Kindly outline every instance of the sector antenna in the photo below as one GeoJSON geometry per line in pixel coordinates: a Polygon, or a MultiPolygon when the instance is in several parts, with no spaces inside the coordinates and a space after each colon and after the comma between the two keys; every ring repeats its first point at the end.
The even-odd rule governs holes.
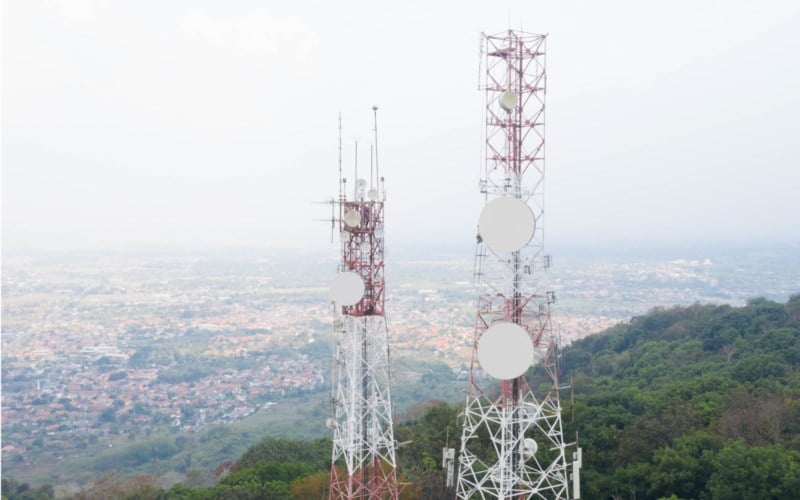
{"type": "Polygon", "coordinates": [[[570,468],[576,485],[578,461],[567,464],[567,445],[563,440],[557,361],[559,343],[551,324],[550,307],[556,298],[553,293],[542,290],[543,274],[551,259],[544,254],[543,233],[545,154],[545,35],[510,30],[494,35],[482,35],[482,71],[480,88],[485,92],[485,138],[480,186],[485,203],[479,217],[474,281],[478,287],[477,314],[458,462],[456,497],[462,499],[579,499],[579,490],[570,488],[570,468]],[[535,364],[540,364],[547,378],[546,384],[531,388],[526,381],[527,372],[535,364]]]}
{"type": "MultiPolygon", "coordinates": [[[[338,217],[334,215],[333,222],[340,234],[340,261],[330,290],[333,307],[333,327],[336,343],[333,358],[333,373],[330,414],[326,424],[332,433],[332,461],[329,483],[329,499],[398,499],[395,446],[389,385],[390,373],[387,328],[384,305],[384,213],[385,191],[382,178],[366,180],[354,177],[352,198],[348,198],[346,179],[341,176],[341,117],[339,127],[339,198],[332,203],[338,207],[338,217]],[[367,185],[378,185],[369,190],[367,185]]],[[[377,177],[377,107],[373,107],[375,139],[375,171],[377,177]]]]}

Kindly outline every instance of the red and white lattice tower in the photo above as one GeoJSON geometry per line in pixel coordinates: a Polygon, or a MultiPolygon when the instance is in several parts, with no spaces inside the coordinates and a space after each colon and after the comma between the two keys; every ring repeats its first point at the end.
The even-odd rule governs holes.
{"type": "Polygon", "coordinates": [[[386,320],[384,313],[384,211],[385,191],[382,178],[379,174],[377,159],[377,107],[373,107],[375,122],[375,165],[370,170],[370,183],[356,176],[352,199],[347,199],[346,179],[341,178],[341,122],[340,127],[340,190],[338,202],[338,216],[331,219],[339,228],[341,243],[341,262],[331,290],[334,303],[334,331],[336,338],[332,387],[331,415],[327,423],[333,434],[333,446],[329,493],[329,499],[396,499],[398,495],[395,446],[389,385],[389,361],[386,320]]]}
{"type": "Polygon", "coordinates": [[[476,326],[464,417],[456,492],[457,498],[506,499],[526,498],[569,499],[566,446],[563,440],[556,361],[558,342],[551,325],[550,307],[555,295],[540,290],[543,270],[549,266],[549,257],[543,254],[543,225],[545,129],[545,36],[510,30],[499,34],[482,36],[481,89],[485,91],[485,167],[480,184],[485,203],[479,218],[475,278],[479,288],[476,326]],[[535,391],[527,385],[524,375],[533,363],[541,364],[550,382],[535,391]]]}

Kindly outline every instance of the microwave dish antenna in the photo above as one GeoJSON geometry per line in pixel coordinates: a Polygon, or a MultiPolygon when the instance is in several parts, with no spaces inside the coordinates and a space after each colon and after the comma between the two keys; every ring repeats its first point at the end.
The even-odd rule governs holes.
{"type": "Polygon", "coordinates": [[[479,233],[486,244],[494,250],[509,252],[516,251],[525,246],[531,239],[535,230],[535,218],[529,206],[519,198],[504,196],[489,201],[482,209],[479,220],[479,233]]]}
{"type": "Polygon", "coordinates": [[[357,273],[348,271],[337,274],[331,285],[330,294],[332,300],[341,305],[348,306],[354,305],[360,301],[364,294],[365,288],[365,284],[363,278],[357,273]]]}
{"type": "Polygon", "coordinates": [[[524,374],[530,366],[533,360],[534,354],[533,346],[529,334],[520,325],[509,322],[499,322],[492,325],[481,337],[478,342],[478,361],[485,372],[496,379],[505,380],[514,379],[524,374]]]}
{"type": "Polygon", "coordinates": [[[349,227],[354,228],[358,227],[361,223],[362,218],[360,213],[356,210],[351,209],[346,212],[344,216],[344,220],[345,224],[349,227]]]}
{"type": "Polygon", "coordinates": [[[519,100],[517,94],[513,91],[510,90],[505,92],[500,96],[499,101],[501,108],[507,112],[513,111],[517,106],[519,100]]]}

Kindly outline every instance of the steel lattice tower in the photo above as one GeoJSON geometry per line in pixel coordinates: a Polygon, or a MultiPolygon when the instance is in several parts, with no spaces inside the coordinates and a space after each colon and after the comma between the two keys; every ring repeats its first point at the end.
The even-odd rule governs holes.
{"type": "Polygon", "coordinates": [[[332,462],[329,492],[329,499],[396,499],[398,495],[395,446],[389,385],[389,362],[386,321],[384,311],[384,210],[385,192],[382,178],[378,176],[376,107],[373,107],[375,122],[375,177],[378,185],[373,186],[371,169],[369,190],[365,180],[356,179],[353,200],[347,200],[346,179],[341,178],[341,121],[340,126],[340,192],[338,202],[338,217],[332,217],[333,226],[338,225],[341,242],[341,260],[334,286],[334,332],[336,339],[334,358],[331,416],[328,422],[333,434],[332,462]],[[337,301],[337,286],[340,295],[337,301]]]}
{"type": "MultiPolygon", "coordinates": [[[[528,498],[569,499],[566,446],[563,440],[556,361],[558,342],[551,325],[550,307],[555,295],[539,290],[542,273],[549,264],[549,257],[543,254],[543,226],[545,127],[545,36],[509,30],[496,35],[482,35],[481,74],[480,90],[485,90],[485,130],[484,169],[480,185],[486,204],[481,215],[481,223],[491,203],[498,199],[511,205],[527,207],[532,215],[530,232],[513,248],[489,244],[487,231],[480,224],[476,254],[475,281],[478,287],[477,317],[463,425],[456,493],[457,498],[528,498]],[[492,382],[482,377],[488,366],[481,366],[481,339],[489,329],[500,324],[522,331],[523,342],[532,343],[532,355],[514,378],[500,380],[499,394],[492,382]],[[541,364],[549,379],[546,389],[534,391],[525,381],[524,374],[531,362],[541,364]]],[[[495,222],[495,228],[512,233],[517,229],[504,224],[516,224],[510,221],[495,222]]],[[[499,356],[514,355],[508,350],[499,356]]]]}

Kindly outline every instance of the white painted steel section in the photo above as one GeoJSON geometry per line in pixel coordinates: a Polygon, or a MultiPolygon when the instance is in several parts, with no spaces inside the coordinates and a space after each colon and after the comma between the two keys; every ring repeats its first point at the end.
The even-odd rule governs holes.
{"type": "MultiPolygon", "coordinates": [[[[479,184],[487,207],[501,199],[512,199],[527,207],[532,215],[533,227],[522,245],[502,246],[481,234],[477,245],[474,281],[478,287],[477,318],[470,377],[465,404],[456,493],[459,499],[570,499],[566,445],[563,439],[557,368],[558,341],[551,324],[549,294],[543,284],[543,274],[548,262],[543,252],[544,176],[545,36],[510,30],[499,35],[483,35],[482,59],[483,77],[481,88],[486,91],[485,114],[484,172],[479,184]],[[513,322],[525,330],[534,352],[535,363],[541,365],[551,382],[546,389],[531,390],[523,377],[502,381],[499,395],[482,373],[478,349],[481,338],[498,322],[513,322]],[[531,453],[530,439],[537,444],[535,452],[531,453]],[[490,447],[483,446],[488,436],[490,447]]],[[[500,216],[499,228],[511,234],[523,233],[522,223],[513,216],[500,216]]]]}

